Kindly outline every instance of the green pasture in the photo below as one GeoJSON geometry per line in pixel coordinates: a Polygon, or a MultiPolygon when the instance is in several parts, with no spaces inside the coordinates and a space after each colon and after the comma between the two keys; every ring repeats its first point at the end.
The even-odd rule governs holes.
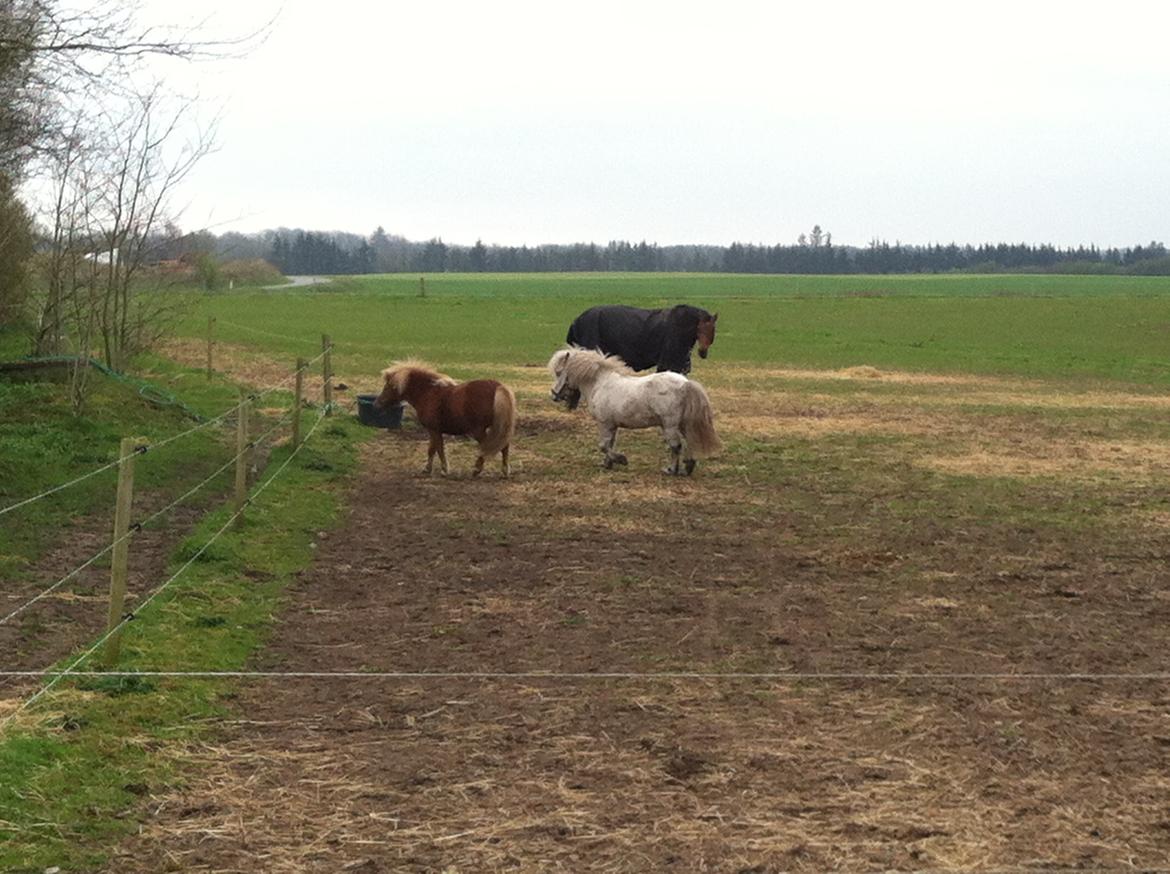
{"type": "Polygon", "coordinates": [[[331,333],[342,367],[375,370],[391,358],[419,355],[460,375],[485,362],[524,364],[543,362],[562,341],[571,318],[597,302],[660,306],[686,301],[719,312],[719,333],[713,354],[718,361],[832,369],[868,364],[879,368],[931,372],[958,372],[1114,381],[1161,386],[1170,382],[1170,278],[1024,275],[966,276],[783,276],[632,274],[445,274],[426,277],[426,297],[419,297],[419,276],[395,275],[340,278],[328,286],[286,291],[246,291],[201,297],[181,332],[202,337],[208,315],[218,318],[216,337],[282,355],[314,353],[324,332],[331,333]]]}
{"type": "MultiPolygon", "coordinates": [[[[0,507],[6,507],[117,459],[122,437],[138,436],[155,443],[192,428],[198,423],[157,394],[144,395],[139,382],[114,380],[94,371],[85,415],[75,416],[67,400],[67,385],[58,374],[0,381],[0,507]]],[[[28,564],[59,536],[59,527],[90,512],[109,513],[118,472],[112,468],[49,497],[13,511],[0,519],[0,585],[27,576],[28,564]]],[[[230,454],[230,437],[223,427],[208,427],[145,455],[136,465],[138,488],[167,497],[177,496],[221,465],[230,454]]],[[[210,418],[237,403],[238,389],[219,378],[208,383],[202,374],[179,368],[164,359],[144,356],[138,366],[153,388],[180,396],[187,408],[210,418]]],[[[230,472],[208,486],[210,492],[230,482],[230,472]]]]}

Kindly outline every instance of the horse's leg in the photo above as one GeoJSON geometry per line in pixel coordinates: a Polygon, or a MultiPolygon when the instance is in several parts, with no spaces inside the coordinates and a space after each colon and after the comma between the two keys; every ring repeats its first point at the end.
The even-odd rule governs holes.
{"type": "Polygon", "coordinates": [[[613,451],[616,439],[617,430],[616,426],[604,423],[599,423],[599,446],[604,455],[602,466],[609,470],[615,464],[626,465],[628,461],[624,455],[613,451]]]}
{"type": "MultiPolygon", "coordinates": [[[[670,463],[663,469],[664,473],[671,475],[678,475],[680,471],[680,456],[683,445],[683,436],[677,425],[664,425],[662,429],[664,439],[671,453],[670,463]]],[[[688,475],[693,467],[693,460],[689,462],[688,475]]]]}
{"type": "MultiPolygon", "coordinates": [[[[696,465],[696,463],[690,443],[682,437],[681,426],[678,431],[679,438],[683,440],[683,453],[682,457],[685,473],[688,476],[692,475],[696,465]]],[[[671,449],[675,452],[675,474],[679,473],[678,464],[678,451],[672,443],[671,449]]]]}
{"type": "Polygon", "coordinates": [[[478,477],[482,472],[485,461],[485,457],[483,451],[483,442],[486,438],[486,429],[478,429],[469,433],[476,442],[479,449],[479,453],[474,464],[472,475],[473,478],[478,477]]]}
{"type": "Polygon", "coordinates": [[[622,453],[616,452],[615,449],[617,430],[617,426],[615,425],[610,427],[610,433],[608,443],[607,452],[608,466],[617,465],[628,465],[627,457],[622,453]]]}
{"type": "Polygon", "coordinates": [[[449,473],[449,469],[445,451],[443,436],[441,432],[437,436],[437,452],[439,457],[442,475],[446,475],[449,473]]]}
{"type": "Polygon", "coordinates": [[[510,447],[506,445],[501,449],[502,469],[503,478],[507,478],[510,476],[509,453],[510,447]]]}
{"type": "Polygon", "coordinates": [[[431,430],[430,435],[430,440],[427,452],[427,463],[422,473],[429,475],[433,473],[433,461],[439,445],[441,445],[441,435],[431,430]]]}

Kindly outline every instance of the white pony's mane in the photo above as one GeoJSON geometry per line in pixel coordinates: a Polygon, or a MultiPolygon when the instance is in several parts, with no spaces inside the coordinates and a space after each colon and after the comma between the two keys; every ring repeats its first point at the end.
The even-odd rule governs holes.
{"type": "Polygon", "coordinates": [[[394,363],[381,372],[386,383],[391,385],[397,393],[401,394],[405,389],[407,381],[411,373],[418,373],[431,379],[437,385],[457,385],[456,381],[450,377],[437,371],[427,363],[417,359],[405,359],[394,363]]]}
{"type": "Polygon", "coordinates": [[[563,372],[570,383],[578,385],[583,381],[587,382],[593,380],[603,371],[616,373],[627,376],[637,375],[620,357],[605,354],[599,351],[574,345],[569,345],[557,351],[549,361],[548,369],[554,377],[563,372]],[[569,353],[567,360],[563,364],[559,361],[565,354],[569,353]]]}

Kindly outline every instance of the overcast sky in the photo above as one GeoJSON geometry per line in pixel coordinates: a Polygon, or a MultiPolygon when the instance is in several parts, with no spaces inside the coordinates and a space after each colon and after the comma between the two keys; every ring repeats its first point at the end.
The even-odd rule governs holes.
{"type": "Polygon", "coordinates": [[[371,232],[377,225],[412,239],[513,244],[624,238],[668,243],[791,242],[817,222],[839,243],[863,244],[875,237],[913,243],[1002,241],[1121,244],[1170,239],[1170,51],[1166,50],[1170,4],[1123,2],[900,3],[662,2],[361,2],[357,0],[250,2],[148,0],[148,17],[207,16],[213,32],[243,32],[276,15],[268,41],[240,61],[165,67],[167,76],[223,108],[219,151],[204,162],[185,192],[184,226],[244,230],[284,226],[371,232]]]}

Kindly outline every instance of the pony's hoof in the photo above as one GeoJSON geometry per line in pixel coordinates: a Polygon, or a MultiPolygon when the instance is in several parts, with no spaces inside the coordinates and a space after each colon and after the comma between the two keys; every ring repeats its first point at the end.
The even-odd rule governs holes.
{"type": "Polygon", "coordinates": [[[684,462],[686,475],[688,476],[692,475],[695,469],[696,465],[696,459],[686,459],[684,462]]]}
{"type": "Polygon", "coordinates": [[[662,472],[667,475],[676,476],[680,474],[680,471],[676,467],[670,466],[662,468],[662,472]]]}
{"type": "Polygon", "coordinates": [[[473,479],[479,477],[482,473],[482,468],[473,470],[471,475],[473,479]]]}
{"type": "Polygon", "coordinates": [[[616,454],[612,456],[612,463],[625,466],[629,464],[627,458],[624,454],[616,454]]]}

